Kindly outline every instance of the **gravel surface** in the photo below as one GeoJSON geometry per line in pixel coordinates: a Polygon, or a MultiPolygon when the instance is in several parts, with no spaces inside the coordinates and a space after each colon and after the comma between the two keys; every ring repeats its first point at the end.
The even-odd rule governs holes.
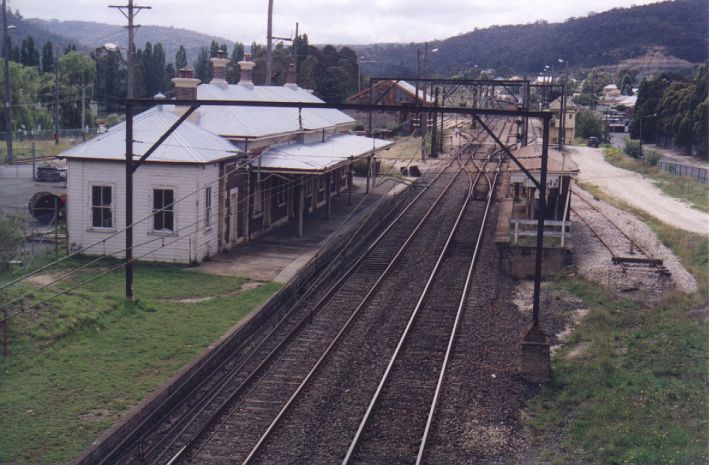
{"type": "Polygon", "coordinates": [[[580,170],[579,180],[589,182],[597,186],[605,192],[625,202],[634,207],[645,211],[662,221],[675,227],[699,234],[709,235],[709,214],[692,208],[686,203],[666,195],[650,181],[639,174],[612,166],[606,162],[600,149],[576,146],[569,149],[573,161],[578,164],[580,170]]]}
{"type": "Polygon", "coordinates": [[[602,201],[594,199],[591,194],[575,186],[574,192],[584,198],[604,215],[593,209],[577,198],[572,203],[572,231],[574,251],[574,261],[579,274],[606,287],[623,293],[629,297],[646,298],[648,294],[659,298],[665,290],[674,287],[686,293],[697,292],[697,283],[693,276],[684,268],[672,251],[663,245],[650,227],[634,216],[602,201]],[[602,235],[604,241],[612,247],[615,254],[627,256],[630,247],[627,238],[621,234],[613,224],[622,229],[628,236],[632,237],[640,248],[653,257],[662,259],[664,265],[671,273],[671,278],[660,276],[652,267],[638,268],[623,272],[620,266],[612,264],[610,252],[593,233],[586,222],[602,235]]]}

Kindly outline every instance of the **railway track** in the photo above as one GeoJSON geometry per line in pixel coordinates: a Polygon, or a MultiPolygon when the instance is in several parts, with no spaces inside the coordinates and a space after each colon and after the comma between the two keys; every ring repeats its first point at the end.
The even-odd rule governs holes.
{"type": "MultiPolygon", "coordinates": [[[[350,268],[320,280],[299,300],[275,316],[259,339],[250,340],[187,396],[170,400],[172,407],[169,414],[159,420],[148,417],[131,437],[104,458],[102,464],[240,463],[253,461],[275,427],[274,418],[283,418],[280,409],[289,404],[300,382],[309,379],[336,334],[344,333],[358,311],[367,306],[391,308],[403,302],[393,289],[397,286],[396,280],[386,278],[397,274],[413,288],[423,287],[422,272],[430,264],[429,255],[449,246],[459,247],[454,239],[447,246],[439,231],[450,227],[454,219],[447,212],[453,204],[477,204],[481,202],[468,201],[468,196],[479,196],[475,189],[463,189],[457,180],[467,175],[464,169],[452,171],[443,169],[428,184],[372,242],[353,246],[351,256],[341,259],[342,263],[353,262],[350,268]],[[417,253],[423,248],[427,253],[417,253]]],[[[494,123],[498,130],[504,131],[507,125],[503,123],[494,123]]],[[[360,320],[376,325],[376,318],[360,320]]]]}
{"type": "MultiPolygon", "coordinates": [[[[416,248],[428,243],[435,249],[440,248],[440,239],[436,237],[436,226],[448,227],[450,206],[461,202],[465,195],[457,181],[461,175],[461,171],[449,176],[444,176],[431,186],[431,194],[437,194],[435,201],[429,206],[421,219],[404,217],[361,262],[334,293],[319,303],[319,310],[310,323],[292,341],[259,382],[254,383],[232,409],[212,421],[210,427],[199,431],[190,442],[188,449],[197,462],[211,461],[214,457],[229,458],[229,462],[248,463],[273,429],[285,410],[289,407],[352,323],[371,308],[380,305],[378,300],[389,294],[394,275],[399,276],[412,263],[408,260],[419,261],[418,266],[425,266],[425,260],[421,260],[416,248]]],[[[173,455],[176,464],[186,456],[186,451],[173,455]]],[[[409,278],[417,285],[416,275],[409,278]]]]}
{"type": "MultiPolygon", "coordinates": [[[[132,444],[125,444],[112,454],[108,454],[102,463],[165,463],[170,459],[188,455],[189,450],[198,442],[197,438],[206,433],[210,423],[224,413],[251,385],[259,379],[257,375],[267,369],[268,362],[281,359],[287,343],[282,342],[291,338],[315,317],[323,303],[312,305],[301,302],[300,309],[283,317],[271,332],[262,341],[247,348],[219,369],[212,380],[207,380],[188,398],[178,403],[166,420],[141,430],[140,436],[131,440],[132,444]]],[[[424,205],[442,190],[443,179],[451,177],[450,173],[441,173],[442,182],[434,182],[418,196],[402,214],[400,219],[378,239],[382,250],[390,250],[393,244],[401,240],[402,232],[410,229],[412,220],[421,214],[424,205]]],[[[382,253],[371,248],[361,256],[369,258],[361,264],[362,273],[369,276],[383,267],[387,257],[382,253]]],[[[342,291],[355,296],[368,286],[365,282],[355,280],[349,280],[342,291]]],[[[311,331],[304,338],[322,339],[324,335],[311,331]]],[[[323,302],[330,299],[329,292],[321,292],[323,302]]],[[[332,305],[339,304],[336,298],[332,305]]],[[[342,284],[341,278],[337,283],[342,284]]]]}
{"type": "Polygon", "coordinates": [[[593,234],[611,254],[612,262],[617,265],[625,272],[632,268],[650,269],[662,275],[669,276],[670,272],[663,266],[663,261],[652,256],[639,245],[634,238],[603,213],[584,196],[572,191],[575,198],[581,202],[571,209],[580,220],[585,223],[593,234]],[[604,224],[600,225],[593,219],[594,215],[602,218],[604,224]],[[608,224],[612,226],[609,231],[608,224]]]}
{"type": "Polygon", "coordinates": [[[243,463],[336,463],[342,460],[349,445],[352,452],[342,463],[415,463],[417,450],[436,410],[436,402],[443,385],[443,375],[465,299],[465,289],[470,281],[473,266],[482,235],[480,228],[490,204],[487,195],[482,203],[474,200],[481,184],[494,185],[495,179],[484,177],[481,183],[468,179],[466,198],[457,212],[457,220],[438,256],[438,260],[425,284],[406,288],[416,290],[412,298],[400,299],[391,310],[401,315],[392,315],[381,311],[354,324],[350,337],[344,339],[322,371],[282,412],[243,463]],[[392,336],[403,333],[398,346],[392,336]],[[378,354],[392,350],[395,354],[384,357],[378,354]],[[407,455],[411,460],[400,461],[399,455],[407,455]],[[375,427],[373,432],[363,428],[363,424],[375,427]],[[357,425],[365,410],[367,419],[357,425]],[[350,445],[356,431],[359,438],[350,445]],[[365,457],[358,456],[364,449],[365,457]],[[386,373],[380,382],[379,375],[386,373]]]}

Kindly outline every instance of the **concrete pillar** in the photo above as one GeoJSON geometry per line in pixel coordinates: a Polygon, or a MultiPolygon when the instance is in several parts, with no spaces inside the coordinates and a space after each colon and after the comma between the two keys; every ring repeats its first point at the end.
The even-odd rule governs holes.
{"type": "Polygon", "coordinates": [[[550,354],[550,346],[541,330],[538,326],[533,325],[523,337],[520,346],[520,352],[519,375],[528,382],[537,383],[544,383],[549,381],[551,377],[550,354]]]}

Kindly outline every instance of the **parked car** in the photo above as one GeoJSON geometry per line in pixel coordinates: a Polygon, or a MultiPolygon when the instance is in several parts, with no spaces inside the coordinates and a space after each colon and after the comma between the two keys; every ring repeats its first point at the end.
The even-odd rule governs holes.
{"type": "Polygon", "coordinates": [[[587,146],[589,147],[593,147],[598,148],[600,144],[599,145],[599,141],[598,137],[592,136],[593,137],[589,137],[587,141],[587,146]]]}

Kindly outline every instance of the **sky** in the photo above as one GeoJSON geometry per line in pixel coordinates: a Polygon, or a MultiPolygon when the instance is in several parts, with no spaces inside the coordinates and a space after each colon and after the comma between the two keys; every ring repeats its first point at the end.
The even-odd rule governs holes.
{"type": "MultiPolygon", "coordinates": [[[[591,2],[580,0],[427,0],[274,0],[274,36],[291,37],[295,30],[295,22],[299,23],[299,32],[308,34],[310,43],[323,44],[366,44],[380,42],[419,42],[442,39],[492,25],[521,24],[542,20],[557,22],[572,17],[586,16],[590,11],[599,12],[618,7],[647,4],[656,1],[630,0],[595,0],[591,2]]],[[[135,0],[136,5],[152,6],[152,10],[144,10],[136,18],[136,24],[168,26],[187,29],[246,43],[257,42],[265,44],[268,0],[232,1],[222,0],[135,0]]],[[[127,0],[8,0],[9,6],[27,18],[94,21],[112,24],[125,24],[125,19],[117,10],[107,8],[108,4],[127,4],[127,0]]]]}

